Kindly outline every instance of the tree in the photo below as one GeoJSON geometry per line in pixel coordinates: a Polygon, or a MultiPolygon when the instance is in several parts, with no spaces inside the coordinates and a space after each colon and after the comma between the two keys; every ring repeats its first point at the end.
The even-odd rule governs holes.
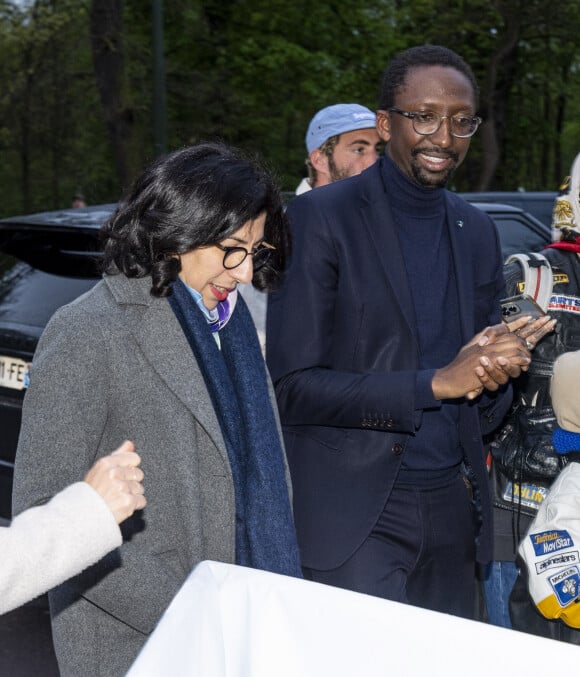
{"type": "Polygon", "coordinates": [[[132,130],[133,118],[132,109],[124,104],[124,61],[123,38],[123,0],[92,0],[90,15],[91,43],[97,88],[99,92],[114,160],[116,172],[121,186],[128,187],[129,177],[127,154],[127,143],[132,130]]]}
{"type": "MultiPolygon", "coordinates": [[[[580,0],[570,0],[563,11],[554,11],[547,0],[329,0],[323,3],[274,0],[164,0],[164,17],[168,148],[216,138],[262,153],[276,170],[285,189],[293,189],[304,172],[304,137],[309,120],[318,109],[331,103],[356,101],[375,109],[382,74],[390,58],[404,48],[428,42],[452,46],[472,67],[482,90],[480,111],[486,119],[453,183],[457,189],[555,188],[580,147],[580,79],[579,58],[580,0]]],[[[67,206],[73,192],[83,189],[92,203],[117,200],[133,178],[155,155],[152,122],[153,99],[152,6],[142,0],[36,0],[26,7],[0,0],[0,146],[4,161],[0,167],[3,214],[67,206]]]]}

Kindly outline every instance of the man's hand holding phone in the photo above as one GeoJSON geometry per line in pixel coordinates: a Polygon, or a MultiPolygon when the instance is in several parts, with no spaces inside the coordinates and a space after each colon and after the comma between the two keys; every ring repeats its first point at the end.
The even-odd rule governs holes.
{"type": "MultiPolygon", "coordinates": [[[[516,336],[521,340],[529,354],[543,337],[554,330],[557,321],[551,317],[527,295],[520,295],[501,300],[503,323],[494,327],[489,327],[476,337],[479,345],[483,346],[492,342],[501,341],[502,334],[508,333],[516,336]],[[504,330],[500,331],[503,324],[504,330]]],[[[466,399],[474,399],[485,389],[493,390],[497,387],[498,379],[498,370],[502,370],[512,378],[518,377],[520,371],[527,371],[529,365],[520,365],[514,364],[505,356],[498,357],[492,362],[485,356],[480,356],[480,364],[476,367],[475,372],[482,385],[466,395],[466,399]]]]}
{"type": "Polygon", "coordinates": [[[556,320],[552,320],[538,304],[529,296],[524,294],[507,298],[501,301],[502,319],[507,325],[510,332],[515,334],[525,341],[527,349],[531,351],[544,336],[552,331],[556,324],[556,320]]]}

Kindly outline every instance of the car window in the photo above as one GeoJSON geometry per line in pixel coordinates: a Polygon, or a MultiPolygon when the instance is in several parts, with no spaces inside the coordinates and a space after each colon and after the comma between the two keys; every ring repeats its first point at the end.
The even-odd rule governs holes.
{"type": "Polygon", "coordinates": [[[529,223],[522,219],[518,215],[504,214],[490,214],[496,223],[498,229],[502,251],[504,258],[515,253],[541,251],[549,242],[545,235],[537,232],[531,228],[529,223]]]}
{"type": "Polygon", "coordinates": [[[551,227],[552,213],[554,205],[554,201],[558,194],[554,191],[497,191],[493,192],[465,192],[459,193],[463,198],[471,202],[483,202],[507,204],[520,208],[531,214],[548,227],[551,227]]]}
{"type": "Polygon", "coordinates": [[[532,214],[543,223],[551,227],[552,219],[552,215],[554,203],[554,199],[547,198],[542,200],[539,199],[535,200],[522,201],[518,206],[532,214]]]}

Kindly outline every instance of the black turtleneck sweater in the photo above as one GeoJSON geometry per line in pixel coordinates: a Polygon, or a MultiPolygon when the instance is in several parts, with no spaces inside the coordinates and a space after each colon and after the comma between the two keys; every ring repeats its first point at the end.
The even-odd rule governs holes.
{"type": "Polygon", "coordinates": [[[415,436],[410,438],[404,454],[398,483],[431,484],[446,480],[462,460],[457,428],[458,402],[440,402],[434,399],[431,386],[434,371],[452,361],[462,345],[457,300],[458,292],[451,254],[445,203],[445,189],[427,189],[416,184],[404,175],[388,156],[383,159],[383,175],[414,304],[417,336],[419,345],[416,407],[423,410],[422,423],[415,436]]]}

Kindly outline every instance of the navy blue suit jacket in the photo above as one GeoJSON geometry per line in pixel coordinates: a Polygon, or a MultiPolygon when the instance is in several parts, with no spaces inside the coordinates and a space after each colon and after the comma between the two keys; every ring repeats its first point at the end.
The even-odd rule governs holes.
{"type": "MultiPolygon", "coordinates": [[[[341,565],[369,535],[389,496],[410,436],[421,428],[422,411],[415,406],[417,372],[419,362],[416,323],[412,299],[379,162],[360,175],[312,191],[293,199],[288,206],[294,241],[292,260],[283,288],[270,297],[267,321],[267,361],[275,384],[293,485],[295,518],[303,566],[324,570],[341,565]]],[[[500,321],[499,301],[504,289],[499,242],[495,226],[487,215],[446,190],[446,206],[454,268],[456,272],[462,345],[486,326],[500,321]]],[[[491,558],[491,513],[479,418],[490,429],[499,424],[509,404],[510,390],[505,388],[498,396],[484,397],[479,404],[467,403],[460,405],[459,434],[465,457],[478,483],[482,522],[477,541],[480,561],[491,558]],[[485,402],[485,417],[480,417],[485,402]]]]}

